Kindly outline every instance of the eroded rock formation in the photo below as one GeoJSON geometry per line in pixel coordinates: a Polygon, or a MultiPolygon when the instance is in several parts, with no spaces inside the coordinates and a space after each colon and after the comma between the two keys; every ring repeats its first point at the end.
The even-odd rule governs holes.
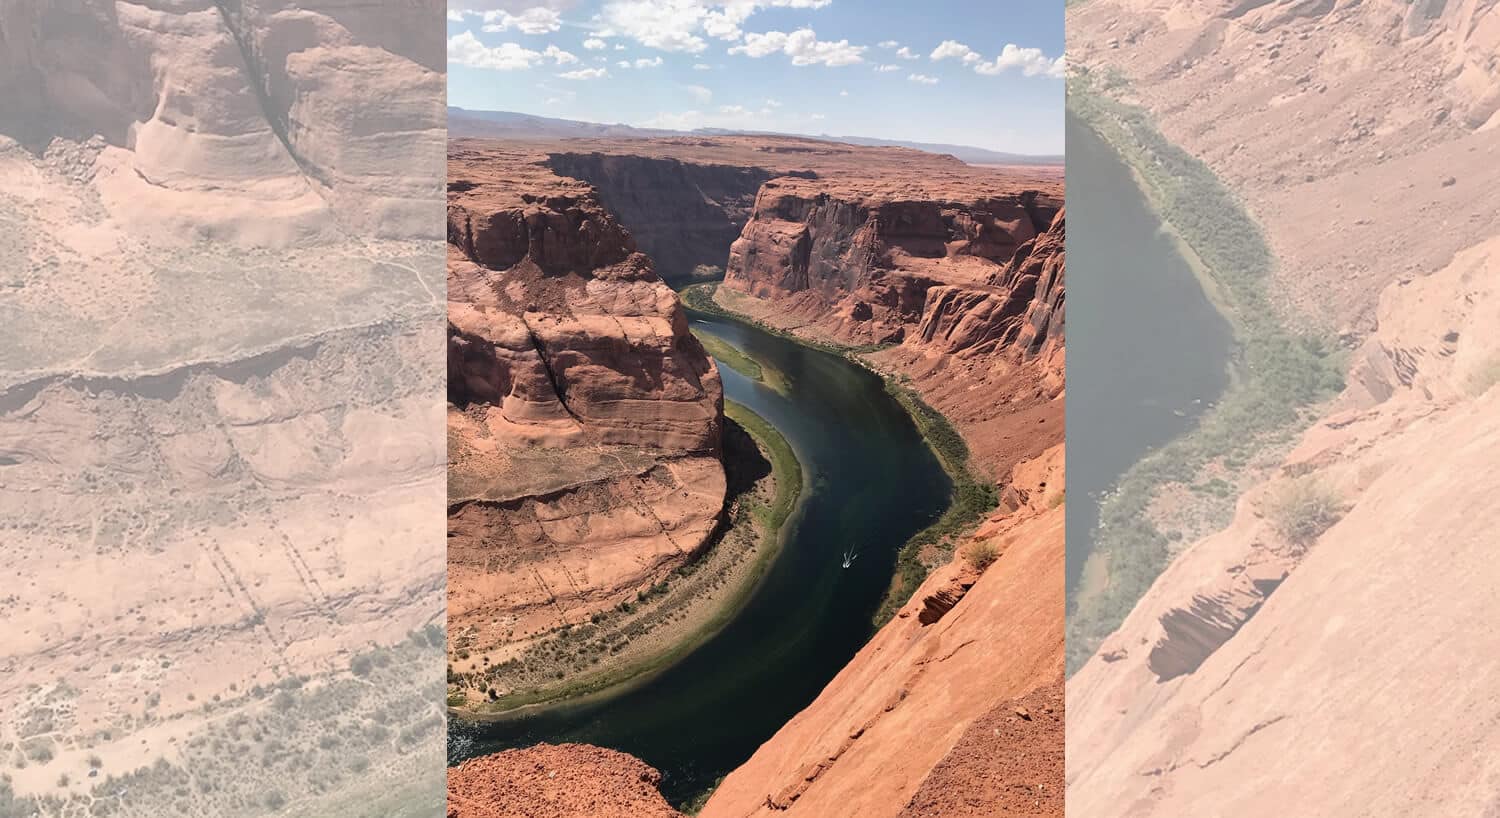
{"type": "Polygon", "coordinates": [[[936,286],[928,290],[917,329],[901,345],[869,356],[878,365],[907,375],[923,397],[958,426],[980,471],[1000,479],[1012,467],[1063,441],[1065,343],[1065,213],[1059,210],[1045,231],[1023,243],[1010,258],[977,282],[936,286]]]}
{"type": "Polygon", "coordinates": [[[658,279],[649,260],[586,184],[557,177],[542,164],[545,157],[518,151],[457,146],[451,151],[449,191],[449,630],[459,672],[506,660],[527,638],[563,625],[577,624],[657,583],[701,548],[717,525],[726,487],[719,456],[723,394],[717,369],[691,334],[677,296],[658,279]]]}
{"type": "Polygon", "coordinates": [[[931,289],[948,283],[984,281],[997,265],[1007,264],[1019,248],[1043,230],[1060,203],[1033,190],[1004,189],[1004,176],[982,184],[905,191],[888,179],[776,179],[762,187],[749,223],[730,251],[724,286],[775,303],[784,318],[815,320],[820,331],[849,342],[898,342],[920,321],[931,289]]]}

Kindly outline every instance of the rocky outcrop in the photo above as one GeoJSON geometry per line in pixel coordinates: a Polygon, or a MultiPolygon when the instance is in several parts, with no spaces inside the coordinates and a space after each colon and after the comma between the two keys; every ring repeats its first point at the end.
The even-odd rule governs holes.
{"type": "Polygon", "coordinates": [[[906,375],[924,398],[958,426],[980,471],[997,478],[1005,476],[1013,465],[1035,457],[1063,440],[1065,343],[1065,213],[1060,209],[1044,232],[1021,244],[1004,264],[992,268],[982,280],[970,283],[934,286],[927,291],[919,322],[901,345],[869,356],[875,363],[906,375]]]}
{"type": "Polygon", "coordinates": [[[483,671],[512,657],[527,639],[557,627],[581,622],[657,583],[699,551],[717,525],[726,490],[719,456],[723,392],[717,369],[688,330],[681,304],[588,185],[552,175],[539,155],[459,146],[451,152],[449,189],[449,631],[456,672],[483,671]]]}
{"type": "Polygon", "coordinates": [[[1065,212],[1059,211],[1046,231],[1022,244],[1009,258],[1002,269],[991,274],[981,285],[935,287],[930,291],[913,341],[949,354],[964,355],[1009,351],[1028,358],[1042,354],[1045,348],[1061,347],[1064,323],[1065,212]]]}
{"type": "Polygon", "coordinates": [[[596,189],[602,204],[628,228],[642,250],[651,257],[658,272],[669,281],[688,279],[699,266],[723,269],[726,248],[739,236],[750,215],[760,185],[777,174],[763,167],[688,162],[675,158],[593,153],[552,153],[547,164],[558,174],[586,181],[596,189]]]}
{"type": "Polygon", "coordinates": [[[447,818],[678,818],[683,816],[666,802],[657,788],[661,781],[660,772],[627,754],[582,744],[539,745],[528,748],[511,750],[470,760],[448,771],[447,818]]]}
{"type": "Polygon", "coordinates": [[[905,195],[875,184],[782,178],[769,182],[760,190],[751,219],[730,250],[724,286],[775,303],[791,316],[821,315],[820,329],[848,341],[899,341],[920,321],[930,289],[951,282],[984,280],[997,265],[1005,264],[1046,225],[1060,203],[1035,191],[1013,190],[990,194],[980,185],[949,190],[905,191],[905,195]]]}
{"type": "Polygon", "coordinates": [[[818,816],[992,815],[1011,799],[1026,805],[1025,814],[1062,816],[1061,777],[1063,569],[1062,448],[1018,469],[1011,481],[1026,498],[1024,505],[989,519],[960,550],[985,542],[999,555],[981,574],[962,559],[933,573],[908,605],[872,639],[819,696],[722,783],[701,813],[706,818],[761,815],[818,816]]]}

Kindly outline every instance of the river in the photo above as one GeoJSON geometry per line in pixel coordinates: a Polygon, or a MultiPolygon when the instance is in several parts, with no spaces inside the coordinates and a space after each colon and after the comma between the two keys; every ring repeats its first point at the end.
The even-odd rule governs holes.
{"type": "Polygon", "coordinates": [[[840,357],[806,347],[741,323],[690,311],[695,331],[713,334],[784,374],[791,385],[784,396],[721,365],[726,397],[743,404],[772,423],[792,445],[806,472],[802,506],[787,522],[787,543],[741,611],[726,627],[685,658],[643,684],[602,699],[556,706],[531,717],[490,724],[451,723],[449,762],[538,742],[584,742],[628,752],[663,771],[663,793],[675,804],[702,792],[742,762],[820,692],[870,636],[871,618],[889,584],[899,547],[946,509],[952,483],[900,405],[888,395],[878,377],[840,357]],[[842,567],[841,553],[852,547],[860,553],[848,570],[842,567]]]}
{"type": "Polygon", "coordinates": [[[1067,117],[1068,266],[1067,413],[1067,584],[1070,600],[1093,547],[1101,497],[1142,457],[1192,428],[1225,390],[1233,340],[1230,326],[1209,301],[1191,267],[1176,248],[1121,158],[1081,120],[1067,117]]]}

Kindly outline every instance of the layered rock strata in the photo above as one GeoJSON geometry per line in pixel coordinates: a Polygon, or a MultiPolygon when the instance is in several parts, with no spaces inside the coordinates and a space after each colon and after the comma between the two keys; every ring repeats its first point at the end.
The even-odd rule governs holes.
{"type": "Polygon", "coordinates": [[[554,176],[536,156],[521,152],[455,149],[450,158],[449,206],[449,642],[459,672],[506,660],[527,638],[563,625],[577,624],[659,582],[703,547],[718,524],[726,486],[719,450],[723,395],[716,367],[691,335],[679,301],[588,185],[554,176]]]}
{"type": "Polygon", "coordinates": [[[906,375],[925,400],[955,423],[969,447],[973,464],[983,473],[1000,480],[1011,467],[1061,443],[1064,437],[1065,349],[1065,213],[1059,210],[1045,231],[1021,245],[1007,262],[976,283],[933,287],[928,292],[917,329],[899,346],[869,356],[877,365],[906,375]]]}
{"type": "Polygon", "coordinates": [[[774,303],[783,317],[816,321],[819,331],[844,341],[888,343],[901,341],[921,320],[930,290],[941,285],[983,282],[1048,224],[1061,202],[1031,189],[988,194],[980,185],[933,189],[896,187],[885,179],[825,180],[780,178],[763,185],[744,231],[731,247],[724,286],[774,303]]]}

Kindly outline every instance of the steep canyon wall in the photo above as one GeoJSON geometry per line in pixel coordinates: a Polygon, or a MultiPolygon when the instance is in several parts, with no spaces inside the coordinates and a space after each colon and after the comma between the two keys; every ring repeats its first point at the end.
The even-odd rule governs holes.
{"type": "Polygon", "coordinates": [[[449,195],[449,630],[456,671],[465,672],[510,659],[529,637],[587,619],[654,585],[700,550],[718,523],[726,487],[720,452],[722,393],[717,368],[690,333],[679,301],[588,185],[554,176],[534,155],[460,145],[451,148],[449,195]]]}

